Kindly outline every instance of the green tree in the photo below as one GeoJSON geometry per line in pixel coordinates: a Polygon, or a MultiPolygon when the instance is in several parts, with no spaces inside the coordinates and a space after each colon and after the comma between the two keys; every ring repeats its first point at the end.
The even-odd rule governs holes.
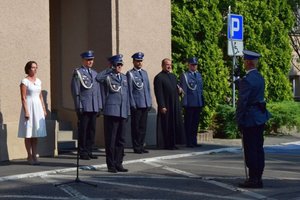
{"type": "Polygon", "coordinates": [[[219,46],[220,37],[224,21],[221,14],[218,9],[219,0],[172,0],[172,55],[174,67],[174,73],[178,75],[186,70],[186,60],[188,57],[195,56],[199,58],[199,62],[198,69],[202,74],[204,82],[204,91],[205,105],[202,116],[203,117],[201,126],[205,128],[211,123],[212,116],[218,103],[224,103],[230,91],[228,79],[229,73],[228,68],[224,65],[222,49],[219,46]]]}
{"type": "Polygon", "coordinates": [[[291,57],[292,49],[290,43],[289,33],[295,25],[295,16],[291,7],[288,1],[298,2],[295,0],[245,0],[241,1],[235,0],[172,0],[172,55],[174,67],[174,73],[178,75],[182,73],[186,68],[186,59],[191,56],[197,56],[199,59],[199,71],[202,73],[204,82],[204,93],[206,104],[203,114],[202,127],[207,127],[211,122],[217,104],[226,104],[232,95],[228,80],[230,79],[232,59],[227,56],[227,22],[228,6],[230,5],[233,13],[244,15],[244,48],[258,52],[262,54],[260,61],[259,69],[266,81],[266,99],[273,102],[292,99],[292,91],[288,76],[291,65],[291,57]]]}
{"type": "MultiPolygon", "coordinates": [[[[266,83],[266,99],[269,101],[273,101],[292,100],[292,92],[291,85],[288,78],[288,74],[291,67],[292,49],[290,43],[289,32],[293,29],[295,19],[291,7],[286,0],[267,0],[263,1],[259,0],[247,0],[243,1],[231,1],[232,5],[232,12],[243,15],[244,19],[244,48],[262,53],[262,57],[260,60],[259,70],[264,76],[266,83]]],[[[225,0],[220,3],[224,6],[228,6],[227,1],[225,0]]]]}

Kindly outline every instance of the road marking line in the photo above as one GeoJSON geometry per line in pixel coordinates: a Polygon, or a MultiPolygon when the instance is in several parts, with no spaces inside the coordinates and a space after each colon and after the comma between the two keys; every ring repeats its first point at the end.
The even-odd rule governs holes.
{"type": "MultiPolygon", "coordinates": [[[[167,160],[179,158],[195,156],[200,155],[212,154],[222,152],[236,152],[242,148],[240,147],[226,147],[224,148],[214,149],[206,151],[196,152],[177,154],[173,155],[161,156],[149,158],[138,159],[134,160],[124,161],[123,164],[129,164],[141,162],[148,162],[160,160],[167,160]]],[[[76,171],[76,167],[71,167],[73,168],[65,168],[59,169],[40,172],[29,173],[23,174],[0,177],[0,182],[2,182],[10,180],[16,180],[26,178],[39,177],[44,176],[50,174],[55,174],[76,171]]],[[[101,169],[102,168],[107,168],[106,164],[101,164],[99,165],[91,165],[92,167],[101,169]]]]}
{"type": "Polygon", "coordinates": [[[208,194],[206,193],[189,191],[179,190],[166,188],[156,187],[146,186],[129,184],[112,182],[109,181],[91,180],[93,182],[104,184],[114,185],[126,187],[130,187],[139,189],[143,189],[161,191],[173,193],[178,193],[186,195],[203,196],[207,197],[223,199],[238,200],[249,200],[248,198],[232,197],[233,196],[228,197],[220,195],[208,194]]]}
{"type": "Polygon", "coordinates": [[[73,188],[68,185],[62,185],[57,187],[59,188],[68,194],[73,198],[80,199],[89,199],[89,198],[82,194],[77,190],[73,188]]]}
{"type": "Polygon", "coordinates": [[[177,174],[191,178],[201,178],[201,181],[204,182],[212,184],[232,191],[239,191],[251,197],[253,197],[257,199],[271,199],[263,195],[256,193],[243,189],[241,189],[225,183],[214,181],[216,180],[211,180],[203,178],[201,176],[185,171],[170,167],[158,164],[159,163],[145,162],[146,163],[153,166],[160,167],[165,170],[170,171],[177,174]]]}
{"type": "Polygon", "coordinates": [[[68,197],[58,197],[48,196],[32,195],[0,195],[0,198],[4,198],[5,199],[9,198],[20,199],[18,198],[23,199],[43,199],[64,200],[71,199],[68,197]]]}
{"type": "MultiPolygon", "coordinates": [[[[195,152],[187,153],[172,155],[154,157],[150,158],[145,158],[133,160],[125,161],[124,160],[123,164],[129,164],[136,163],[155,160],[165,160],[179,158],[192,156],[197,155],[201,155],[213,153],[216,153],[224,151],[230,151],[236,148],[219,148],[221,149],[217,149],[200,152],[195,152]]],[[[51,170],[39,172],[37,172],[22,174],[0,177],[0,182],[2,182],[10,180],[16,180],[26,178],[40,177],[43,176],[50,174],[55,174],[76,171],[76,167],[71,167],[73,168],[66,168],[51,170]]],[[[105,164],[102,164],[98,165],[90,165],[97,169],[105,168],[108,166],[105,164]]]]}

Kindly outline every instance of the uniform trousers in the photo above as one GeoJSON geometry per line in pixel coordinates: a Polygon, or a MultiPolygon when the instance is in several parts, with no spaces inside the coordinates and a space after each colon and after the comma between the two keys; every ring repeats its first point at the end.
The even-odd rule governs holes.
{"type": "Polygon", "coordinates": [[[104,130],[105,142],[106,158],[106,162],[107,166],[109,169],[114,168],[114,169],[122,166],[124,152],[125,138],[125,131],[126,119],[121,117],[110,116],[104,115],[104,130]]]}
{"type": "Polygon", "coordinates": [[[131,127],[132,141],[133,149],[136,151],[143,151],[147,125],[148,111],[148,109],[146,108],[138,108],[136,109],[131,109],[131,127]]]}
{"type": "Polygon", "coordinates": [[[92,149],[95,139],[95,130],[96,124],[97,112],[84,112],[79,114],[78,142],[79,142],[79,151],[80,155],[87,155],[92,153],[92,149]]]}
{"type": "Polygon", "coordinates": [[[252,127],[242,127],[243,140],[245,157],[246,165],[248,167],[249,171],[249,179],[253,181],[260,181],[262,176],[265,164],[264,150],[263,147],[264,139],[263,135],[265,124],[260,125],[252,127]]]}
{"type": "Polygon", "coordinates": [[[185,131],[186,137],[186,145],[189,146],[196,146],[197,144],[197,138],[198,128],[200,120],[201,107],[185,107],[184,122],[185,131]]]}

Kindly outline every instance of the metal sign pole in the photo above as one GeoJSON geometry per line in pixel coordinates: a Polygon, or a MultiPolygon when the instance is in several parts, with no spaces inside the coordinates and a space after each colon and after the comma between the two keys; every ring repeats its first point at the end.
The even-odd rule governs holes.
{"type": "MultiPolygon", "coordinates": [[[[237,52],[235,50],[232,37],[232,28],[234,27],[231,27],[232,23],[230,15],[231,15],[231,6],[229,6],[228,11],[228,20],[229,26],[227,27],[230,27],[229,33],[229,37],[231,45],[233,56],[232,74],[232,87],[233,97],[232,102],[234,109],[235,107],[235,84],[236,78],[234,74],[234,72],[236,65],[236,56],[237,52]]],[[[248,180],[248,172],[246,164],[245,155],[244,146],[244,142],[242,133],[240,133],[241,135],[242,148],[243,154],[244,167],[245,171],[246,180],[248,180]]]]}
{"type": "Polygon", "coordinates": [[[228,11],[228,19],[229,27],[231,27],[229,31],[229,37],[231,44],[232,51],[233,55],[232,74],[232,104],[235,109],[235,106],[235,79],[234,72],[236,64],[236,53],[234,47],[232,36],[232,29],[231,24],[232,24],[231,20],[232,20],[230,16],[231,14],[231,6],[229,6],[228,11]]]}

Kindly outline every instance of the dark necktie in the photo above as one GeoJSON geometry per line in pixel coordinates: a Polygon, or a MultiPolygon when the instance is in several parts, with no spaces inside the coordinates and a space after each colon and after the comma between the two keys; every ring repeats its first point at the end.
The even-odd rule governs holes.
{"type": "Polygon", "coordinates": [[[88,70],[87,70],[91,78],[91,82],[93,82],[93,78],[91,69],[89,67],[88,70]]]}
{"type": "Polygon", "coordinates": [[[141,77],[142,82],[143,80],[143,78],[141,70],[138,70],[139,73],[141,77]]]}

